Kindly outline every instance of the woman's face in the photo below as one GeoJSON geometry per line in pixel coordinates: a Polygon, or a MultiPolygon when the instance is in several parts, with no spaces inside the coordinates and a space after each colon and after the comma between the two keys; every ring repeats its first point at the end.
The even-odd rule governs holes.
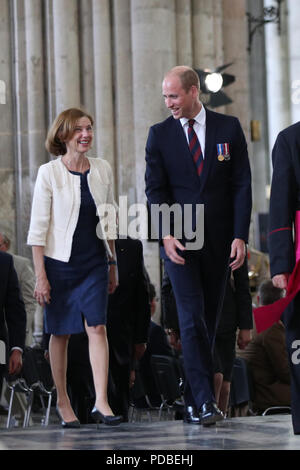
{"type": "Polygon", "coordinates": [[[93,139],[93,130],[91,122],[87,117],[81,117],[77,122],[72,137],[66,142],[67,152],[70,153],[85,153],[91,148],[93,139]]]}

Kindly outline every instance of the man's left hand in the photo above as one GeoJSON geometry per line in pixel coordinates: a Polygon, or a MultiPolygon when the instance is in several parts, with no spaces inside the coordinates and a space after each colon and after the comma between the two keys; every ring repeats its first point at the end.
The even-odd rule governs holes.
{"type": "Polygon", "coordinates": [[[244,240],[237,238],[233,240],[231,247],[231,251],[230,256],[233,260],[229,265],[233,271],[239,268],[243,265],[245,257],[246,252],[246,248],[244,240]]]}

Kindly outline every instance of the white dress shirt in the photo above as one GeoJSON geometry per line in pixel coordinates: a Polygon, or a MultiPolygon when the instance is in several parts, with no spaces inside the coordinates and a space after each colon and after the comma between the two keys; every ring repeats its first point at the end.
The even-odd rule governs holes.
{"type": "MultiPolygon", "coordinates": [[[[196,115],[193,119],[195,120],[194,126],[193,126],[199,141],[201,147],[203,158],[204,160],[205,154],[205,143],[206,121],[206,112],[204,106],[202,105],[201,109],[197,116],[196,115]]],[[[188,139],[188,129],[189,125],[188,123],[189,119],[185,118],[181,118],[180,121],[186,136],[187,142],[189,142],[188,139]]]]}

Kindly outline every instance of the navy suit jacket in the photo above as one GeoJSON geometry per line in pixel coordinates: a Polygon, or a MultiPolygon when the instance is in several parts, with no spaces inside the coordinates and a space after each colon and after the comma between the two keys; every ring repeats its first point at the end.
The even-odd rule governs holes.
{"type": "Polygon", "coordinates": [[[19,347],[23,349],[25,345],[26,323],[26,313],[24,303],[21,296],[17,275],[14,267],[12,255],[0,251],[0,340],[4,341],[9,350],[14,347],[19,347]]]}
{"type": "MultiPolygon", "coordinates": [[[[146,193],[149,205],[166,203],[170,206],[174,203],[193,205],[193,215],[195,216],[196,204],[204,204],[204,250],[208,249],[212,242],[217,259],[225,251],[229,257],[230,244],[234,238],[241,238],[247,243],[252,205],[251,184],[251,175],[245,138],[239,122],[237,118],[217,113],[206,109],[206,133],[204,167],[200,178],[198,177],[183,128],[179,120],[175,120],[172,116],[162,122],[151,127],[146,146],[146,193]],[[219,161],[217,146],[225,143],[229,144],[230,159],[219,161]]],[[[162,249],[162,257],[166,256],[162,249]]],[[[221,256],[223,263],[225,257],[221,256]]]]}
{"type": "Polygon", "coordinates": [[[272,277],[277,274],[288,273],[292,273],[295,262],[295,258],[294,235],[293,230],[296,210],[300,210],[300,121],[279,133],[272,152],[273,172],[270,203],[270,219],[269,223],[270,227],[269,240],[270,268],[272,277]]]}

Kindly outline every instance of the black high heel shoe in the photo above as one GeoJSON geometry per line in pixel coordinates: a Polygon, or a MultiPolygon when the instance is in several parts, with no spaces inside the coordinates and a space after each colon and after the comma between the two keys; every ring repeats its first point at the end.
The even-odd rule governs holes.
{"type": "Polygon", "coordinates": [[[80,423],[78,419],[75,419],[77,420],[67,422],[63,420],[63,419],[58,408],[58,406],[56,406],[56,412],[58,416],[61,421],[61,426],[64,428],[80,428],[80,423]]]}
{"type": "Polygon", "coordinates": [[[110,426],[114,426],[119,425],[122,421],[122,416],[107,415],[103,415],[95,406],[91,412],[91,414],[92,418],[96,421],[97,425],[101,422],[105,424],[110,426]]]}

